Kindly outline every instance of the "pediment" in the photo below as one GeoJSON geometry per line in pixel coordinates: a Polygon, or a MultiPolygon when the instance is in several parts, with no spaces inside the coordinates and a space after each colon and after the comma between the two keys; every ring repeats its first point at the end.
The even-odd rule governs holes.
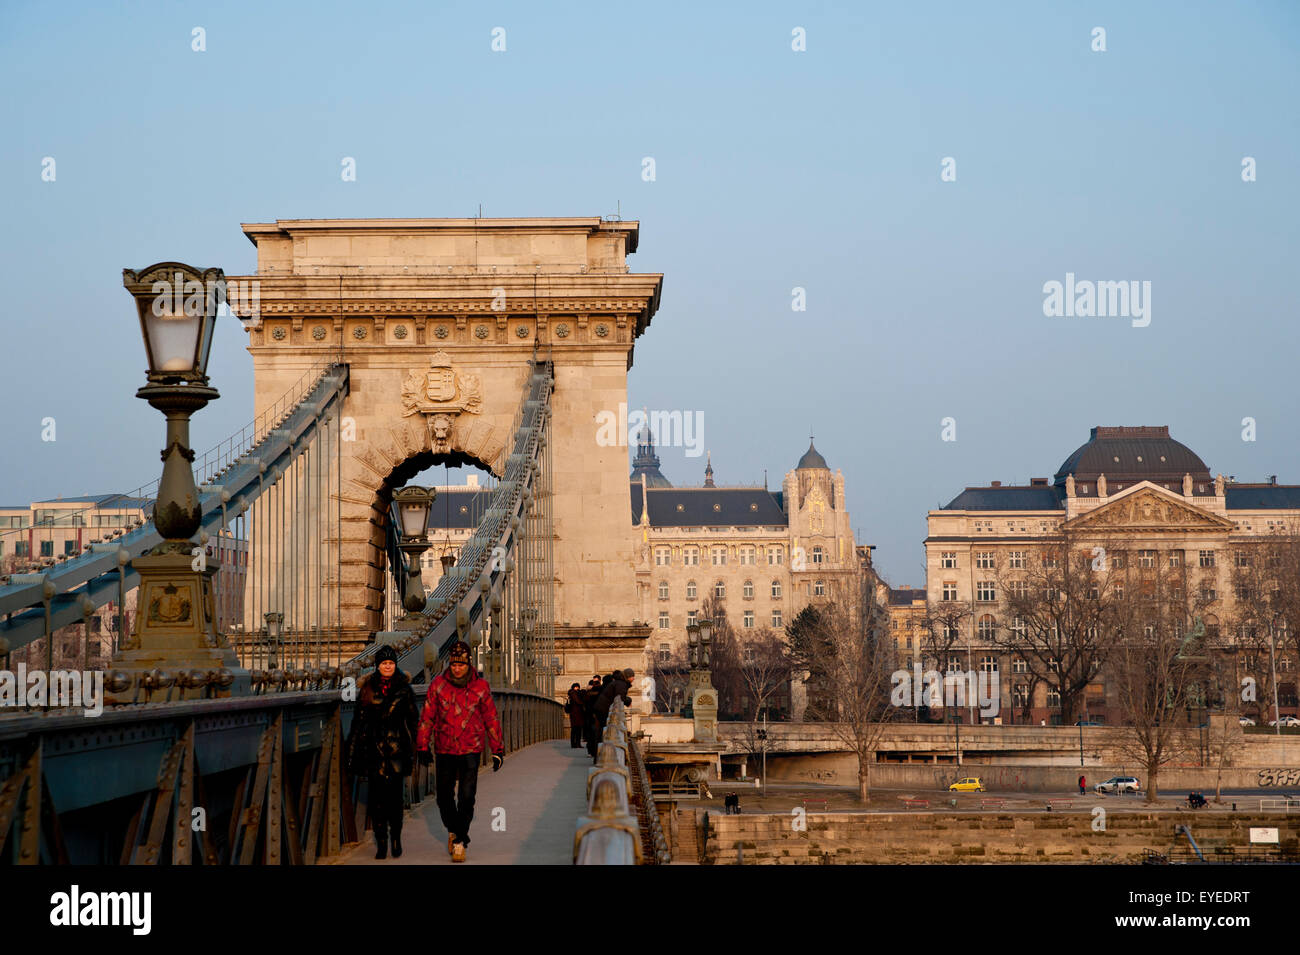
{"type": "Polygon", "coordinates": [[[1141,482],[1110,498],[1106,503],[1065,523],[1063,530],[1090,530],[1116,532],[1157,533],[1206,531],[1213,532],[1233,531],[1234,522],[1187,503],[1181,496],[1175,495],[1150,482],[1141,482]]]}

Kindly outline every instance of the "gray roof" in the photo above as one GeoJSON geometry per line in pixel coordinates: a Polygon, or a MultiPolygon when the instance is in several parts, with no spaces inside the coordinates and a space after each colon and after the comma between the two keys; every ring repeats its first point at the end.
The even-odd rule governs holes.
{"type": "Polygon", "coordinates": [[[66,495],[59,498],[49,499],[33,502],[33,506],[44,504],[73,504],[90,505],[101,507],[151,509],[154,503],[152,498],[131,497],[121,494],[110,493],[106,494],[71,496],[66,495]]]}
{"type": "Polygon", "coordinates": [[[816,468],[829,470],[827,463],[822,455],[816,449],[811,439],[810,442],[810,447],[800,459],[796,466],[796,470],[801,469],[811,469],[816,468]]]}
{"type": "Polygon", "coordinates": [[[1063,510],[1064,490],[1054,486],[1032,485],[1030,486],[969,487],[941,509],[950,510],[1063,510]]]}
{"type": "Polygon", "coordinates": [[[1300,509],[1300,485],[1244,484],[1228,484],[1225,488],[1226,508],[1229,510],[1300,509]]]}
{"type": "Polygon", "coordinates": [[[492,488],[480,487],[475,489],[448,491],[440,489],[430,509],[428,525],[431,530],[444,529],[472,529],[478,526],[495,492],[492,488]]]}
{"type": "Polygon", "coordinates": [[[890,605],[899,606],[910,606],[915,599],[919,598],[923,600],[927,597],[924,589],[918,588],[901,589],[889,588],[888,601],[890,605]]]}
{"type": "Polygon", "coordinates": [[[1190,474],[1195,481],[1210,481],[1209,469],[1197,455],[1184,445],[1170,437],[1168,426],[1100,427],[1091,428],[1090,440],[1071,453],[1055,474],[1055,483],[1063,486],[1068,475],[1072,473],[1077,481],[1096,481],[1098,475],[1104,473],[1110,486],[1148,480],[1157,483],[1174,482],[1180,487],[1184,474],[1190,474]]]}
{"type": "MultiPolygon", "coordinates": [[[[787,519],[776,496],[763,488],[650,488],[645,491],[649,512],[649,521],[652,526],[724,526],[755,525],[786,526],[787,519]]],[[[632,523],[641,521],[642,493],[640,482],[631,484],[632,523]]]]}

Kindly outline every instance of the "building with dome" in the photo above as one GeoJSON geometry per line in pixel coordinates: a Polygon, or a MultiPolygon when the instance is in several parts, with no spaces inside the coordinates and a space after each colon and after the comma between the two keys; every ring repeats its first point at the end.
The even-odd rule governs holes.
{"type": "MultiPolygon", "coordinates": [[[[980,670],[1000,674],[1003,722],[1055,722],[1059,715],[1059,696],[1041,681],[1032,681],[1025,661],[996,649],[989,637],[1018,623],[1008,618],[1001,587],[1042,555],[1043,549],[1072,535],[1123,541],[1123,551],[1110,555],[1117,568],[1164,566],[1185,568],[1189,587],[1198,587],[1206,609],[1202,619],[1207,633],[1220,641],[1234,639],[1238,620],[1233,570],[1250,564],[1249,547],[1271,535],[1300,531],[1300,485],[1278,485],[1274,476],[1266,483],[1242,483],[1212,472],[1197,454],[1170,436],[1168,427],[1125,427],[1094,427],[1087,441],[1067,457],[1052,478],[1032,478],[1027,485],[991,484],[967,487],[944,507],[928,512],[926,537],[927,603],[932,611],[941,605],[965,609],[965,617],[954,625],[940,624],[952,638],[949,661],[930,661],[942,669],[980,670]]],[[[1295,641],[1279,642],[1278,685],[1282,714],[1296,713],[1295,641]]],[[[1123,719],[1103,671],[1086,690],[1088,719],[1117,723],[1123,719]]],[[[1247,671],[1260,665],[1248,650],[1241,651],[1247,671]]]]}
{"type": "MultiPolygon", "coordinates": [[[[779,492],[760,486],[716,485],[710,455],[701,486],[675,487],[661,474],[651,437],[645,433],[638,443],[630,483],[631,518],[639,538],[640,554],[636,569],[638,599],[651,630],[648,649],[656,660],[668,662],[684,648],[687,626],[697,621],[703,601],[711,597],[722,606],[741,641],[764,630],[781,631],[805,605],[828,598],[869,563],[869,548],[855,546],[841,473],[832,471],[813,443],[786,475],[779,492]]],[[[797,687],[792,705],[797,719],[800,704],[797,687]]]]}

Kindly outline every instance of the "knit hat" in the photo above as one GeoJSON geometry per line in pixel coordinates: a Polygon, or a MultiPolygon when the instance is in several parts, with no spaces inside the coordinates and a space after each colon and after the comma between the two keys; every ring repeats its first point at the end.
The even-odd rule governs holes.
{"type": "Polygon", "coordinates": [[[449,650],[449,663],[456,662],[462,662],[469,663],[471,651],[469,645],[463,641],[458,640],[452,644],[449,650]]]}
{"type": "Polygon", "coordinates": [[[375,654],[374,661],[376,668],[381,663],[385,661],[390,661],[397,662],[398,656],[395,650],[390,645],[384,645],[379,648],[375,654]]]}

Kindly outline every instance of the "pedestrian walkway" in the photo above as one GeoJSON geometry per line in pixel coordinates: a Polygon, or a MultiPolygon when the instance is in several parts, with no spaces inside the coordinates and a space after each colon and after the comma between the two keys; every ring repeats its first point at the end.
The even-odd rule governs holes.
{"type": "MultiPolygon", "coordinates": [[[[508,756],[501,770],[494,774],[488,766],[480,769],[474,818],[471,827],[466,865],[571,864],[577,818],[586,811],[586,779],[593,762],[584,749],[572,749],[567,739],[535,744],[508,756]]],[[[402,836],[404,853],[400,859],[376,860],[373,833],[367,832],[360,846],[342,855],[336,864],[355,865],[453,865],[447,850],[447,837],[432,793],[417,807],[407,813],[402,836]]]]}

